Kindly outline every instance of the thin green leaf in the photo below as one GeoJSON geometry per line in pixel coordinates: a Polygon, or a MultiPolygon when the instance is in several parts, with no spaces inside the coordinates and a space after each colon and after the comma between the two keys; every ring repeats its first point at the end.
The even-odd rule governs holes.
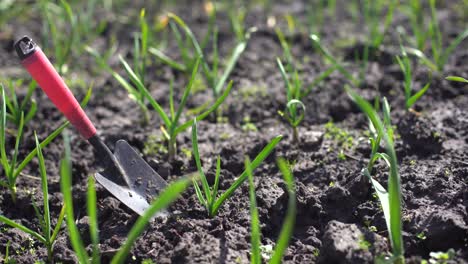
{"type": "Polygon", "coordinates": [[[295,186],[293,176],[285,160],[283,159],[278,159],[277,163],[280,170],[282,174],[288,190],[288,206],[285,219],[275,248],[274,253],[269,263],[276,264],[282,263],[282,258],[291,238],[292,234],[293,234],[296,216],[296,199],[295,186]]]}
{"type": "Polygon", "coordinates": [[[416,101],[420,99],[422,95],[424,95],[426,93],[430,86],[430,83],[427,83],[424,87],[415,94],[409,98],[409,100],[407,102],[407,107],[410,107],[416,103],[416,101]]]}
{"type": "Polygon", "coordinates": [[[398,173],[398,164],[395,149],[394,150],[393,136],[385,130],[385,127],[374,109],[369,103],[348,87],[345,88],[348,94],[352,99],[356,103],[372,122],[377,131],[381,132],[385,142],[386,152],[387,153],[390,165],[390,171],[388,181],[388,186],[390,213],[390,235],[392,246],[394,256],[399,257],[403,256],[404,252],[402,234],[401,211],[401,192],[400,177],[398,173]]]}
{"type": "Polygon", "coordinates": [[[456,76],[448,76],[444,79],[451,81],[461,82],[464,83],[468,83],[468,80],[462,77],[456,76]]]}
{"type": "Polygon", "coordinates": [[[57,237],[62,225],[65,215],[66,211],[65,209],[65,205],[63,205],[61,210],[54,230],[50,240],[53,244],[54,243],[57,237]]]}
{"type": "Polygon", "coordinates": [[[312,34],[310,37],[312,40],[314,44],[325,57],[336,67],[338,71],[339,71],[350,81],[356,86],[359,83],[358,80],[353,77],[352,74],[345,69],[331,54],[326,48],[322,46],[320,39],[317,35],[312,34]]]}
{"type": "Polygon", "coordinates": [[[96,209],[97,202],[95,185],[95,181],[94,177],[88,177],[87,200],[87,212],[89,219],[89,228],[90,236],[92,244],[92,263],[96,264],[100,263],[99,257],[100,253],[98,243],[99,245],[99,232],[98,228],[97,207],[96,209]]]}
{"type": "Polygon", "coordinates": [[[381,204],[384,215],[388,231],[389,230],[391,230],[390,217],[389,195],[385,188],[377,181],[373,179],[369,172],[367,168],[366,168],[362,170],[363,175],[367,177],[370,180],[377,195],[381,204]]]}
{"type": "Polygon", "coordinates": [[[251,219],[251,255],[250,262],[253,264],[261,264],[260,243],[260,237],[261,237],[259,216],[256,199],[255,186],[254,187],[253,174],[250,161],[247,156],[245,159],[245,169],[247,173],[249,182],[250,211],[251,219]]]}
{"type": "Polygon", "coordinates": [[[171,67],[176,70],[183,72],[185,72],[188,70],[185,65],[182,64],[177,62],[166,55],[161,51],[153,47],[150,47],[148,51],[149,51],[149,53],[155,56],[159,59],[165,64],[171,67]]]}
{"type": "Polygon", "coordinates": [[[216,86],[214,90],[216,95],[218,95],[225,84],[228,78],[232,72],[237,62],[241,55],[245,50],[247,46],[247,40],[244,42],[238,43],[233,52],[227,63],[226,67],[220,79],[217,81],[216,86]]]}
{"type": "Polygon", "coordinates": [[[204,192],[207,204],[209,206],[211,205],[213,201],[211,195],[210,188],[202,167],[200,158],[199,153],[198,143],[197,130],[197,120],[195,119],[193,120],[192,131],[192,144],[193,154],[196,164],[197,169],[200,175],[200,179],[202,184],[203,192],[204,192]]]}
{"type": "MultiPolygon", "coordinates": [[[[196,121],[200,121],[204,119],[213,112],[222,104],[229,94],[232,88],[233,82],[231,81],[226,88],[223,93],[219,98],[217,98],[214,104],[204,112],[197,116],[196,117],[196,121]]],[[[175,135],[179,134],[180,132],[184,131],[193,124],[193,120],[189,120],[183,124],[178,127],[175,131],[175,135]]]]}
{"type": "MultiPolygon", "coordinates": [[[[245,170],[234,182],[214,203],[212,211],[212,215],[216,215],[221,205],[229,198],[230,198],[240,185],[246,180],[248,176],[245,170]]],[[[270,154],[274,149],[278,143],[282,140],[283,136],[282,135],[278,135],[270,141],[270,143],[265,146],[262,150],[256,157],[251,164],[252,170],[255,170],[270,154]]]]}
{"type": "Polygon", "coordinates": [[[190,94],[191,89],[196,78],[197,72],[198,74],[198,69],[200,61],[198,58],[193,68],[192,74],[188,84],[187,85],[185,89],[177,110],[177,111],[172,121],[172,122],[170,134],[172,136],[174,136],[178,134],[174,134],[175,130],[176,130],[179,119],[184,108],[188,98],[190,94]]]}
{"type": "Polygon", "coordinates": [[[71,153],[69,139],[67,133],[64,133],[64,139],[65,153],[60,165],[61,185],[61,189],[63,196],[65,206],[66,210],[66,217],[67,227],[72,247],[75,252],[80,263],[88,263],[89,257],[84,246],[77,227],[75,222],[73,205],[72,188],[71,156],[71,153]]]}
{"type": "Polygon", "coordinates": [[[171,126],[171,122],[169,118],[157,101],[153,99],[153,98],[149,92],[140,80],[135,73],[128,64],[123,58],[124,57],[119,56],[119,58],[127,73],[132,81],[137,87],[140,93],[142,93],[147,100],[148,100],[155,110],[160,116],[166,126],[169,127],[171,126]]]}
{"type": "Polygon", "coordinates": [[[468,29],[467,29],[461,33],[450,43],[449,47],[445,49],[445,50],[442,54],[438,63],[439,68],[441,71],[443,67],[446,63],[449,57],[453,52],[458,45],[466,38],[468,37],[468,29]]]}
{"type": "Polygon", "coordinates": [[[177,199],[180,195],[187,187],[190,183],[191,178],[183,178],[171,184],[163,190],[155,200],[151,204],[149,208],[145,211],[143,215],[139,217],[127,236],[127,239],[121,248],[113,258],[111,263],[114,264],[124,263],[133,245],[136,240],[144,230],[155,214],[168,206],[177,199]]]}
{"type": "Polygon", "coordinates": [[[12,220],[1,215],[0,216],[0,221],[14,228],[16,228],[32,236],[41,242],[45,244],[46,242],[45,238],[43,236],[36,232],[22,225],[17,223],[12,220]]]}
{"type": "MultiPolygon", "coordinates": [[[[36,155],[37,154],[37,150],[35,147],[35,149],[31,151],[19,165],[15,170],[15,172],[13,176],[14,182],[16,179],[22,171],[36,155]]],[[[40,143],[41,148],[44,148],[53,140],[68,126],[69,122],[70,121],[65,121],[64,123],[55,130],[45,139],[40,143]]]]}
{"type": "Polygon", "coordinates": [[[34,133],[36,145],[37,152],[37,156],[39,161],[39,168],[41,179],[41,184],[42,188],[44,213],[43,214],[44,222],[44,226],[43,235],[45,236],[45,240],[48,242],[52,241],[51,240],[51,225],[50,214],[49,203],[48,190],[47,175],[46,170],[45,163],[41,147],[36,133],[34,133]]]}
{"type": "Polygon", "coordinates": [[[217,198],[219,183],[220,174],[221,170],[221,159],[219,155],[217,157],[216,167],[215,176],[215,182],[212,191],[212,196],[211,194],[212,200],[215,200],[217,198]]]}

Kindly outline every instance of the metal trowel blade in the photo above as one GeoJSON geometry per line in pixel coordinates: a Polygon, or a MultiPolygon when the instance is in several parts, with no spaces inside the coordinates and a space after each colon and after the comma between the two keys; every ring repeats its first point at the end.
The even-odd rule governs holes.
{"type": "Polygon", "coordinates": [[[148,201],[147,203],[146,198],[140,195],[134,191],[128,188],[123,187],[109,180],[104,176],[97,172],[95,175],[96,180],[104,187],[114,196],[128,207],[141,216],[149,206],[148,201]]]}
{"type": "Polygon", "coordinates": [[[152,168],[125,140],[118,140],[115,146],[114,156],[126,175],[130,189],[134,190],[137,193],[150,201],[154,199],[167,185],[166,181],[156,172],[152,168]]]}

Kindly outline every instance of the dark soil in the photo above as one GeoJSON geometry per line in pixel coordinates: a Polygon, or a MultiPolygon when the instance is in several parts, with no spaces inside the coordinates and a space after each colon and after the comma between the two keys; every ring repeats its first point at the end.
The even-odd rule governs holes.
{"type": "MultiPolygon", "coordinates": [[[[234,88],[222,109],[228,121],[219,124],[210,120],[199,122],[200,153],[203,162],[212,176],[216,154],[222,157],[220,191],[225,190],[242,171],[245,154],[252,157],[277,134],[286,135],[272,156],[254,173],[264,246],[273,246],[279,234],[287,205],[286,187],[275,164],[275,157],[284,157],[293,164],[298,204],[298,215],[294,234],[284,258],[285,263],[372,263],[375,258],[391,250],[383,214],[370,184],[360,174],[371,151],[366,136],[367,121],[343,91],[345,78],[336,72],[303,100],[307,108],[305,119],[300,128],[301,143],[298,147],[292,143],[290,129],[276,112],[284,107],[285,89],[274,59],[283,53],[273,29],[266,26],[267,15],[259,8],[254,8],[246,18],[247,26],[258,26],[233,73],[234,88]],[[330,120],[351,138],[352,146],[345,146],[325,128],[330,120]],[[243,127],[247,116],[259,131],[246,131],[243,127]],[[343,149],[346,159],[340,159],[338,154],[343,149]]],[[[397,129],[396,149],[399,160],[403,197],[403,220],[405,255],[412,264],[428,258],[430,252],[454,249],[457,254],[453,263],[468,263],[468,151],[468,86],[444,80],[447,75],[468,76],[468,46],[466,41],[459,46],[442,73],[433,75],[431,87],[415,107],[417,113],[404,111],[403,77],[396,64],[391,61],[398,43],[396,32],[386,35],[383,49],[371,58],[364,85],[356,90],[370,101],[375,95],[387,96],[392,107],[392,121],[397,129]]],[[[223,206],[216,217],[209,218],[190,187],[170,209],[173,213],[166,219],[158,219],[150,225],[135,245],[128,263],[150,259],[158,263],[249,263],[250,254],[250,226],[248,187],[245,183],[223,206]]],[[[141,114],[138,107],[108,73],[93,73],[92,60],[87,54],[78,54],[83,58],[71,69],[78,75],[66,74],[66,78],[85,78],[86,82],[95,80],[94,94],[86,110],[107,143],[112,146],[117,139],[124,138],[142,153],[150,141],[160,134],[160,120],[154,111],[149,126],[140,126],[141,114]]],[[[119,248],[138,217],[102,188],[97,186],[102,263],[107,263],[119,248]]],[[[7,190],[0,188],[0,213],[36,230],[39,226],[31,202],[32,197],[41,205],[40,184],[37,161],[35,159],[26,169],[19,180],[19,195],[17,203],[13,203],[7,190]]],[[[73,193],[77,220],[85,243],[89,243],[86,209],[86,179],[97,170],[92,148],[71,129],[73,156],[73,193]]],[[[343,5],[339,5],[338,16],[326,23],[321,33],[323,42],[329,44],[333,53],[354,61],[354,55],[362,49],[362,25],[355,25],[343,5]],[[337,40],[357,40],[346,48],[333,45],[337,40]]],[[[12,257],[19,263],[30,263],[46,257],[46,249],[20,231],[0,225],[0,260],[9,240],[12,257]]],[[[191,149],[190,133],[178,137],[179,154],[174,162],[168,163],[165,153],[148,151],[143,157],[169,182],[197,169],[181,149],[191,149]]],[[[22,157],[34,148],[33,130],[44,139],[63,119],[42,92],[38,89],[35,97],[39,104],[37,116],[27,127],[21,150],[22,157]]],[[[327,68],[322,57],[313,49],[306,33],[289,34],[301,79],[306,85],[327,68]]],[[[62,199],[59,182],[59,160],[63,152],[62,139],[58,138],[44,150],[49,178],[50,203],[54,221],[59,214],[62,199]]],[[[154,96],[164,107],[168,107],[169,78],[176,77],[176,87],[183,87],[186,80],[184,76],[153,60],[147,76],[147,82],[154,96]]],[[[444,1],[439,13],[444,42],[449,41],[466,26],[466,18],[454,11],[456,1],[444,1]]],[[[26,77],[11,49],[14,34],[0,34],[0,75],[7,77],[26,77]]],[[[206,29],[207,21],[200,3],[168,8],[181,16],[199,36],[206,29]]],[[[306,22],[305,2],[277,3],[271,8],[280,26],[285,26],[284,14],[291,13],[301,21],[306,22]]],[[[131,59],[133,26],[115,23],[109,31],[119,33],[119,52],[131,59]]],[[[77,263],[64,227],[55,246],[55,260],[64,263],[77,263]]],[[[236,41],[226,19],[226,13],[218,16],[220,27],[219,46],[223,55],[228,54],[236,41]]],[[[28,28],[14,21],[9,25],[35,37],[40,36],[40,23],[29,21],[28,28]]],[[[192,95],[188,107],[195,107],[212,98],[210,88],[192,95]]],[[[422,65],[414,69],[415,87],[422,87],[431,76],[422,65]]],[[[387,170],[384,164],[377,164],[377,180],[386,184],[387,170]]],[[[392,28],[408,25],[407,17],[397,11],[392,28]]],[[[104,47],[107,39],[105,34],[95,41],[97,49],[104,47]]],[[[115,56],[110,60],[114,68],[121,69],[115,56]]],[[[137,3],[127,12],[134,14],[140,9],[137,3]]],[[[79,99],[84,92],[70,85],[79,99]]],[[[146,5],[148,13],[163,12],[146,5]]],[[[177,55],[175,43],[167,48],[177,55]]],[[[13,139],[8,138],[8,148],[13,149],[13,139]]]]}

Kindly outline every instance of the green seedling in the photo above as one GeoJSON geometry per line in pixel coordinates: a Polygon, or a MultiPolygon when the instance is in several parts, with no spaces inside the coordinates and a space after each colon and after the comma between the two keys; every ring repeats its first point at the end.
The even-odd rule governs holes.
{"type": "Polygon", "coordinates": [[[298,128],[297,128],[304,118],[305,113],[306,109],[305,105],[300,101],[301,95],[301,89],[302,85],[299,79],[297,71],[294,74],[293,84],[291,83],[290,78],[285,71],[284,67],[279,58],[278,57],[277,63],[283,78],[286,88],[287,102],[286,107],[284,111],[279,111],[280,116],[287,120],[292,128],[293,132],[293,142],[297,144],[299,141],[298,128]]]}
{"type": "MultiPolygon", "coordinates": [[[[384,102],[383,112],[384,114],[384,121],[383,123],[373,106],[348,87],[346,87],[346,91],[351,98],[366,115],[370,121],[376,132],[383,140],[385,144],[385,153],[374,152],[371,161],[378,158],[383,159],[386,163],[390,170],[388,180],[388,191],[376,180],[371,175],[371,171],[372,167],[366,167],[363,171],[363,175],[369,178],[380,201],[383,211],[389,233],[392,249],[392,256],[389,262],[398,263],[404,263],[404,247],[402,236],[401,198],[401,190],[400,177],[398,171],[398,163],[393,140],[393,131],[390,120],[390,110],[387,103],[384,102]]],[[[373,144],[378,144],[376,139],[373,144]]]]}
{"type": "Polygon", "coordinates": [[[187,73],[193,72],[197,60],[201,58],[201,63],[204,76],[213,93],[213,96],[216,100],[222,94],[222,90],[227,80],[234,68],[240,56],[246,48],[250,34],[254,29],[249,30],[245,35],[243,41],[240,41],[236,46],[227,62],[221,77],[218,78],[218,68],[220,60],[218,55],[217,40],[217,29],[214,25],[213,36],[213,54],[212,65],[210,66],[207,60],[207,56],[203,52],[203,46],[201,46],[193,33],[186,23],[181,18],[169,12],[168,17],[170,20],[169,24],[177,41],[183,62],[184,63],[179,63],[170,58],[161,51],[152,47],[149,48],[149,53],[153,54],[164,63],[177,70],[187,73]],[[177,26],[183,29],[186,39],[184,40],[177,26]]]}
{"type": "Polygon", "coordinates": [[[235,34],[236,38],[239,43],[246,42],[246,38],[247,34],[245,23],[245,18],[247,14],[247,9],[243,6],[241,7],[235,6],[234,1],[229,2],[231,3],[229,7],[228,8],[228,15],[231,28],[231,29],[235,34]]]}
{"type": "MultiPolygon", "coordinates": [[[[207,210],[209,216],[214,217],[218,212],[220,207],[227,199],[231,197],[234,193],[248,177],[248,172],[244,171],[225,192],[218,196],[218,190],[220,175],[220,169],[221,161],[218,155],[215,176],[215,181],[214,185],[210,187],[202,167],[198,148],[197,127],[197,120],[195,118],[192,123],[192,142],[193,154],[199,174],[202,188],[200,188],[197,181],[193,179],[193,184],[199,201],[207,210]]],[[[270,154],[281,140],[283,136],[277,136],[271,140],[269,144],[262,149],[252,162],[251,167],[252,170],[256,169],[270,154]]]]}
{"type": "Polygon", "coordinates": [[[355,86],[359,86],[360,85],[360,81],[353,76],[348,70],[346,70],[342,63],[341,63],[334,57],[333,56],[328,49],[323,46],[320,39],[317,35],[313,34],[310,37],[314,45],[325,58],[344,76],[355,86]]]}
{"type": "MultiPolygon", "coordinates": [[[[13,201],[16,201],[16,191],[17,193],[16,182],[18,177],[25,168],[37,154],[37,149],[32,150],[20,163],[18,160],[20,145],[22,139],[25,120],[23,113],[21,116],[19,125],[15,135],[15,144],[13,154],[10,160],[7,155],[6,146],[6,131],[7,127],[6,101],[5,92],[2,85],[1,88],[1,99],[2,97],[0,113],[0,163],[3,168],[6,180],[0,179],[0,186],[2,186],[9,189],[13,201]]],[[[41,143],[41,148],[44,148],[62,132],[64,128],[68,126],[69,122],[67,120],[55,130],[46,138],[41,143]]],[[[92,91],[93,90],[89,89],[81,104],[83,108],[90,99],[92,91]]]]}
{"type": "Polygon", "coordinates": [[[430,83],[427,83],[424,87],[414,94],[412,92],[413,88],[412,83],[412,77],[411,62],[404,47],[402,45],[402,57],[398,56],[397,55],[396,59],[404,75],[404,85],[405,103],[405,107],[407,111],[416,103],[416,101],[420,99],[422,95],[426,93],[430,86],[430,83]]]}
{"type": "Polygon", "coordinates": [[[41,0],[39,3],[39,9],[41,13],[42,20],[45,21],[42,28],[42,39],[43,37],[42,46],[43,48],[50,51],[49,53],[54,55],[56,68],[61,75],[67,71],[67,64],[71,59],[73,47],[76,47],[79,36],[79,32],[77,27],[78,21],[70,5],[66,0],[62,0],[57,4],[47,0],[41,0]],[[70,33],[63,34],[69,29],[70,33]]]}
{"type": "Polygon", "coordinates": [[[36,216],[39,222],[41,231],[39,233],[2,215],[0,215],[0,221],[14,228],[16,228],[30,235],[47,247],[48,262],[52,263],[53,259],[53,247],[61,227],[65,212],[65,207],[63,206],[54,228],[52,226],[50,214],[48,192],[47,174],[43,155],[41,145],[39,142],[37,135],[35,135],[36,149],[39,162],[39,170],[41,177],[41,183],[43,199],[43,210],[42,213],[34,203],[34,206],[36,216]]]}
{"type": "Polygon", "coordinates": [[[376,51],[381,45],[387,32],[389,27],[393,21],[393,17],[394,11],[398,4],[400,0],[391,0],[387,6],[383,4],[387,1],[364,1],[364,19],[369,31],[369,39],[367,44],[365,48],[368,49],[370,44],[376,51]],[[382,11],[386,9],[386,14],[383,21],[383,28],[381,31],[382,19],[382,11]]]}
{"type": "MultiPolygon", "coordinates": [[[[277,162],[277,164],[282,174],[288,190],[288,206],[285,219],[281,231],[269,262],[271,264],[277,264],[282,263],[282,259],[293,233],[296,216],[296,199],[294,179],[290,169],[285,160],[280,158],[277,162]]],[[[245,163],[246,170],[249,180],[250,214],[251,212],[251,244],[252,248],[251,257],[251,263],[259,264],[262,263],[260,254],[261,250],[261,238],[260,225],[256,200],[255,189],[253,178],[253,174],[250,161],[247,157],[245,163]]]]}
{"type": "Polygon", "coordinates": [[[445,78],[446,80],[458,82],[464,83],[468,83],[468,80],[462,77],[456,76],[449,76],[445,78]]]}
{"type": "MultiPolygon", "coordinates": [[[[65,132],[64,139],[65,153],[60,165],[61,179],[61,189],[64,199],[66,211],[66,220],[68,232],[73,249],[80,263],[88,264],[96,264],[100,263],[100,254],[98,246],[99,240],[97,221],[97,206],[95,184],[94,178],[90,177],[88,180],[87,203],[87,210],[90,221],[90,235],[92,243],[92,255],[89,256],[84,246],[82,239],[75,221],[73,205],[72,190],[71,153],[69,138],[65,132]]],[[[191,179],[187,178],[183,178],[167,186],[153,201],[150,206],[143,215],[138,218],[127,236],[127,239],[112,259],[111,263],[116,264],[125,263],[129,253],[137,238],[142,234],[149,223],[157,213],[166,208],[177,199],[190,183],[191,179]]]]}
{"type": "Polygon", "coordinates": [[[279,58],[277,58],[277,64],[284,82],[286,89],[286,100],[287,98],[286,106],[284,111],[278,111],[279,115],[287,121],[292,128],[293,132],[293,142],[298,143],[299,141],[298,128],[297,128],[304,118],[306,108],[301,99],[309,95],[313,88],[329,76],[336,70],[336,66],[332,66],[316,77],[312,83],[306,87],[303,87],[302,83],[299,79],[298,72],[294,67],[294,59],[290,49],[290,45],[286,40],[285,36],[279,28],[276,28],[276,33],[282,47],[284,56],[288,63],[285,67],[279,58]]]}
{"type": "Polygon", "coordinates": [[[145,83],[145,79],[147,56],[148,52],[149,32],[149,27],[145,17],[145,9],[143,8],[140,12],[139,20],[140,28],[140,34],[135,34],[134,37],[133,68],[135,73],[140,79],[142,83],[145,83]]]}
{"type": "MultiPolygon", "coordinates": [[[[198,59],[195,64],[191,77],[184,91],[176,111],[174,104],[173,85],[170,85],[169,100],[170,110],[168,115],[157,101],[153,98],[148,90],[132,69],[124,59],[120,56],[120,60],[131,81],[134,86],[130,85],[126,80],[116,73],[114,75],[129,93],[132,98],[142,98],[138,100],[140,105],[144,105],[144,100],[148,100],[150,104],[159,115],[163,122],[161,130],[168,143],[168,154],[170,159],[172,160],[176,154],[176,136],[190,127],[194,121],[191,119],[179,125],[180,118],[184,109],[192,87],[196,77],[201,59],[198,59]]],[[[232,80],[223,92],[209,108],[196,116],[196,120],[203,120],[218,108],[228,95],[232,87],[232,80]]]]}
{"type": "MultiPolygon", "coordinates": [[[[413,30],[416,36],[418,48],[408,48],[407,52],[419,58],[423,64],[424,64],[432,70],[440,72],[442,71],[450,56],[459,44],[468,37],[468,28],[464,29],[456,38],[451,41],[447,47],[444,47],[441,33],[438,22],[437,15],[436,0],[430,0],[429,3],[431,14],[431,19],[427,31],[425,30],[424,25],[425,23],[418,22],[413,24],[413,30]],[[430,38],[431,50],[431,59],[426,56],[424,52],[425,43],[427,38],[430,38]]],[[[420,9],[421,7],[416,5],[415,8],[420,9]]],[[[412,20],[420,19],[418,18],[413,18],[412,20]]],[[[411,15],[415,16],[418,14],[413,14],[411,15]]]]}
{"type": "Polygon", "coordinates": [[[33,93],[37,86],[36,82],[32,81],[28,86],[27,92],[23,99],[20,101],[17,96],[15,89],[15,87],[18,87],[22,85],[23,81],[19,80],[15,82],[9,80],[7,85],[9,89],[9,96],[5,96],[5,101],[7,109],[6,116],[7,120],[13,123],[18,127],[20,126],[22,121],[25,125],[34,117],[37,111],[37,105],[34,99],[31,98],[33,93]]]}

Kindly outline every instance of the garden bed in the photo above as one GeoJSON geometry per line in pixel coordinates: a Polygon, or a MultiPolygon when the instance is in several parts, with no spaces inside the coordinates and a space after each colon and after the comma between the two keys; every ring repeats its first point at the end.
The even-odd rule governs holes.
{"type": "MultiPolygon", "coordinates": [[[[224,191],[244,169],[245,154],[252,158],[275,136],[282,134],[284,138],[269,157],[254,173],[262,236],[262,252],[266,260],[279,235],[288,205],[287,188],[275,163],[276,157],[284,157],[290,165],[295,178],[297,201],[297,217],[293,235],[284,257],[284,263],[372,263],[376,257],[391,251],[385,219],[379,202],[369,181],[360,172],[366,166],[371,149],[368,140],[366,117],[348,96],[343,87],[349,81],[336,70],[302,100],[306,107],[305,118],[299,126],[299,145],[292,142],[291,127],[276,113],[285,107],[286,97],[283,79],[274,60],[284,54],[274,28],[266,22],[273,17],[286,32],[301,80],[307,85],[329,67],[306,33],[297,28],[289,33],[284,15],[290,14],[306,25],[305,1],[274,2],[268,15],[262,7],[250,8],[245,19],[247,27],[256,26],[258,31],[251,35],[246,48],[229,78],[234,81],[233,89],[221,107],[224,119],[218,120],[213,116],[197,123],[200,153],[209,182],[213,181],[217,154],[221,157],[221,174],[219,189],[224,191]]],[[[454,251],[453,263],[467,263],[468,255],[468,111],[467,85],[446,80],[448,75],[468,76],[468,41],[461,42],[441,72],[433,72],[420,63],[412,70],[415,88],[431,82],[429,90],[414,106],[412,111],[405,110],[403,75],[393,57],[399,54],[397,26],[409,27],[407,16],[397,11],[379,52],[370,57],[364,82],[354,90],[371,102],[376,95],[389,99],[396,137],[395,146],[401,179],[403,238],[406,258],[409,263],[420,263],[421,259],[430,259],[430,253],[454,251]]],[[[169,208],[171,216],[156,219],[136,242],[128,261],[138,263],[148,258],[157,263],[248,263],[250,258],[250,232],[249,189],[246,181],[226,203],[215,217],[210,218],[191,187],[169,208]]],[[[161,176],[170,182],[197,170],[190,151],[192,147],[190,129],[177,139],[178,155],[169,163],[160,128],[162,121],[153,110],[149,124],[141,126],[142,114],[138,106],[107,71],[94,72],[94,58],[84,52],[64,76],[77,98],[83,98],[84,90],[73,87],[94,82],[93,96],[85,110],[98,129],[101,137],[111,146],[120,138],[127,140],[161,176]]],[[[137,216],[97,184],[99,232],[102,263],[107,263],[124,241],[137,216]]],[[[360,53],[365,32],[361,31],[362,23],[355,24],[343,4],[337,4],[336,16],[326,21],[320,33],[321,41],[335,54],[351,64],[351,72],[357,73],[359,68],[353,66],[355,55],[360,53]]],[[[86,213],[86,180],[98,170],[92,148],[73,129],[69,129],[72,143],[73,193],[77,223],[85,245],[91,244],[86,213]]],[[[38,163],[35,158],[19,177],[17,202],[13,204],[8,189],[0,188],[0,213],[33,229],[39,228],[31,200],[42,204],[38,163]]],[[[35,147],[34,131],[43,139],[61,124],[62,116],[38,88],[33,96],[38,103],[38,112],[26,128],[20,155],[24,156],[35,147]]],[[[10,257],[20,263],[29,263],[46,258],[46,249],[23,232],[0,224],[0,260],[10,240],[10,257]]],[[[169,80],[174,77],[176,99],[180,97],[188,78],[150,56],[152,63],[147,69],[146,80],[152,95],[163,107],[168,108],[169,80]]],[[[135,18],[143,6],[150,15],[171,11],[184,19],[197,36],[203,34],[208,22],[200,2],[160,9],[139,3],[130,5],[125,14],[135,18]]],[[[63,151],[62,137],[57,137],[44,151],[49,179],[50,204],[53,222],[58,218],[62,204],[59,164],[63,151]]],[[[108,63],[119,72],[125,74],[115,54],[119,53],[131,62],[133,45],[132,33],[137,26],[116,21],[92,43],[96,49],[101,49],[110,43],[110,37],[115,33],[120,46],[108,63]]],[[[466,14],[455,12],[460,1],[444,1],[438,10],[442,38],[445,44],[466,27],[466,14]]],[[[0,77],[5,78],[28,78],[11,47],[15,35],[7,30],[0,37],[0,77]]],[[[235,39],[227,20],[227,14],[220,11],[217,18],[219,25],[219,46],[221,58],[226,57],[235,45],[235,39]]],[[[53,258],[58,262],[73,263],[77,261],[65,231],[59,233],[53,258]]],[[[24,22],[17,20],[10,22],[8,29],[19,30],[39,39],[42,25],[33,21],[34,12],[24,22]]],[[[211,90],[200,83],[186,105],[190,110],[212,98],[211,90]]],[[[388,171],[384,162],[378,162],[374,170],[376,178],[386,187],[388,171]]],[[[165,53],[179,56],[176,44],[170,41],[165,53]]],[[[7,138],[7,150],[14,148],[14,136],[7,138]]],[[[19,96],[24,96],[24,89],[17,89],[19,96]]]]}

